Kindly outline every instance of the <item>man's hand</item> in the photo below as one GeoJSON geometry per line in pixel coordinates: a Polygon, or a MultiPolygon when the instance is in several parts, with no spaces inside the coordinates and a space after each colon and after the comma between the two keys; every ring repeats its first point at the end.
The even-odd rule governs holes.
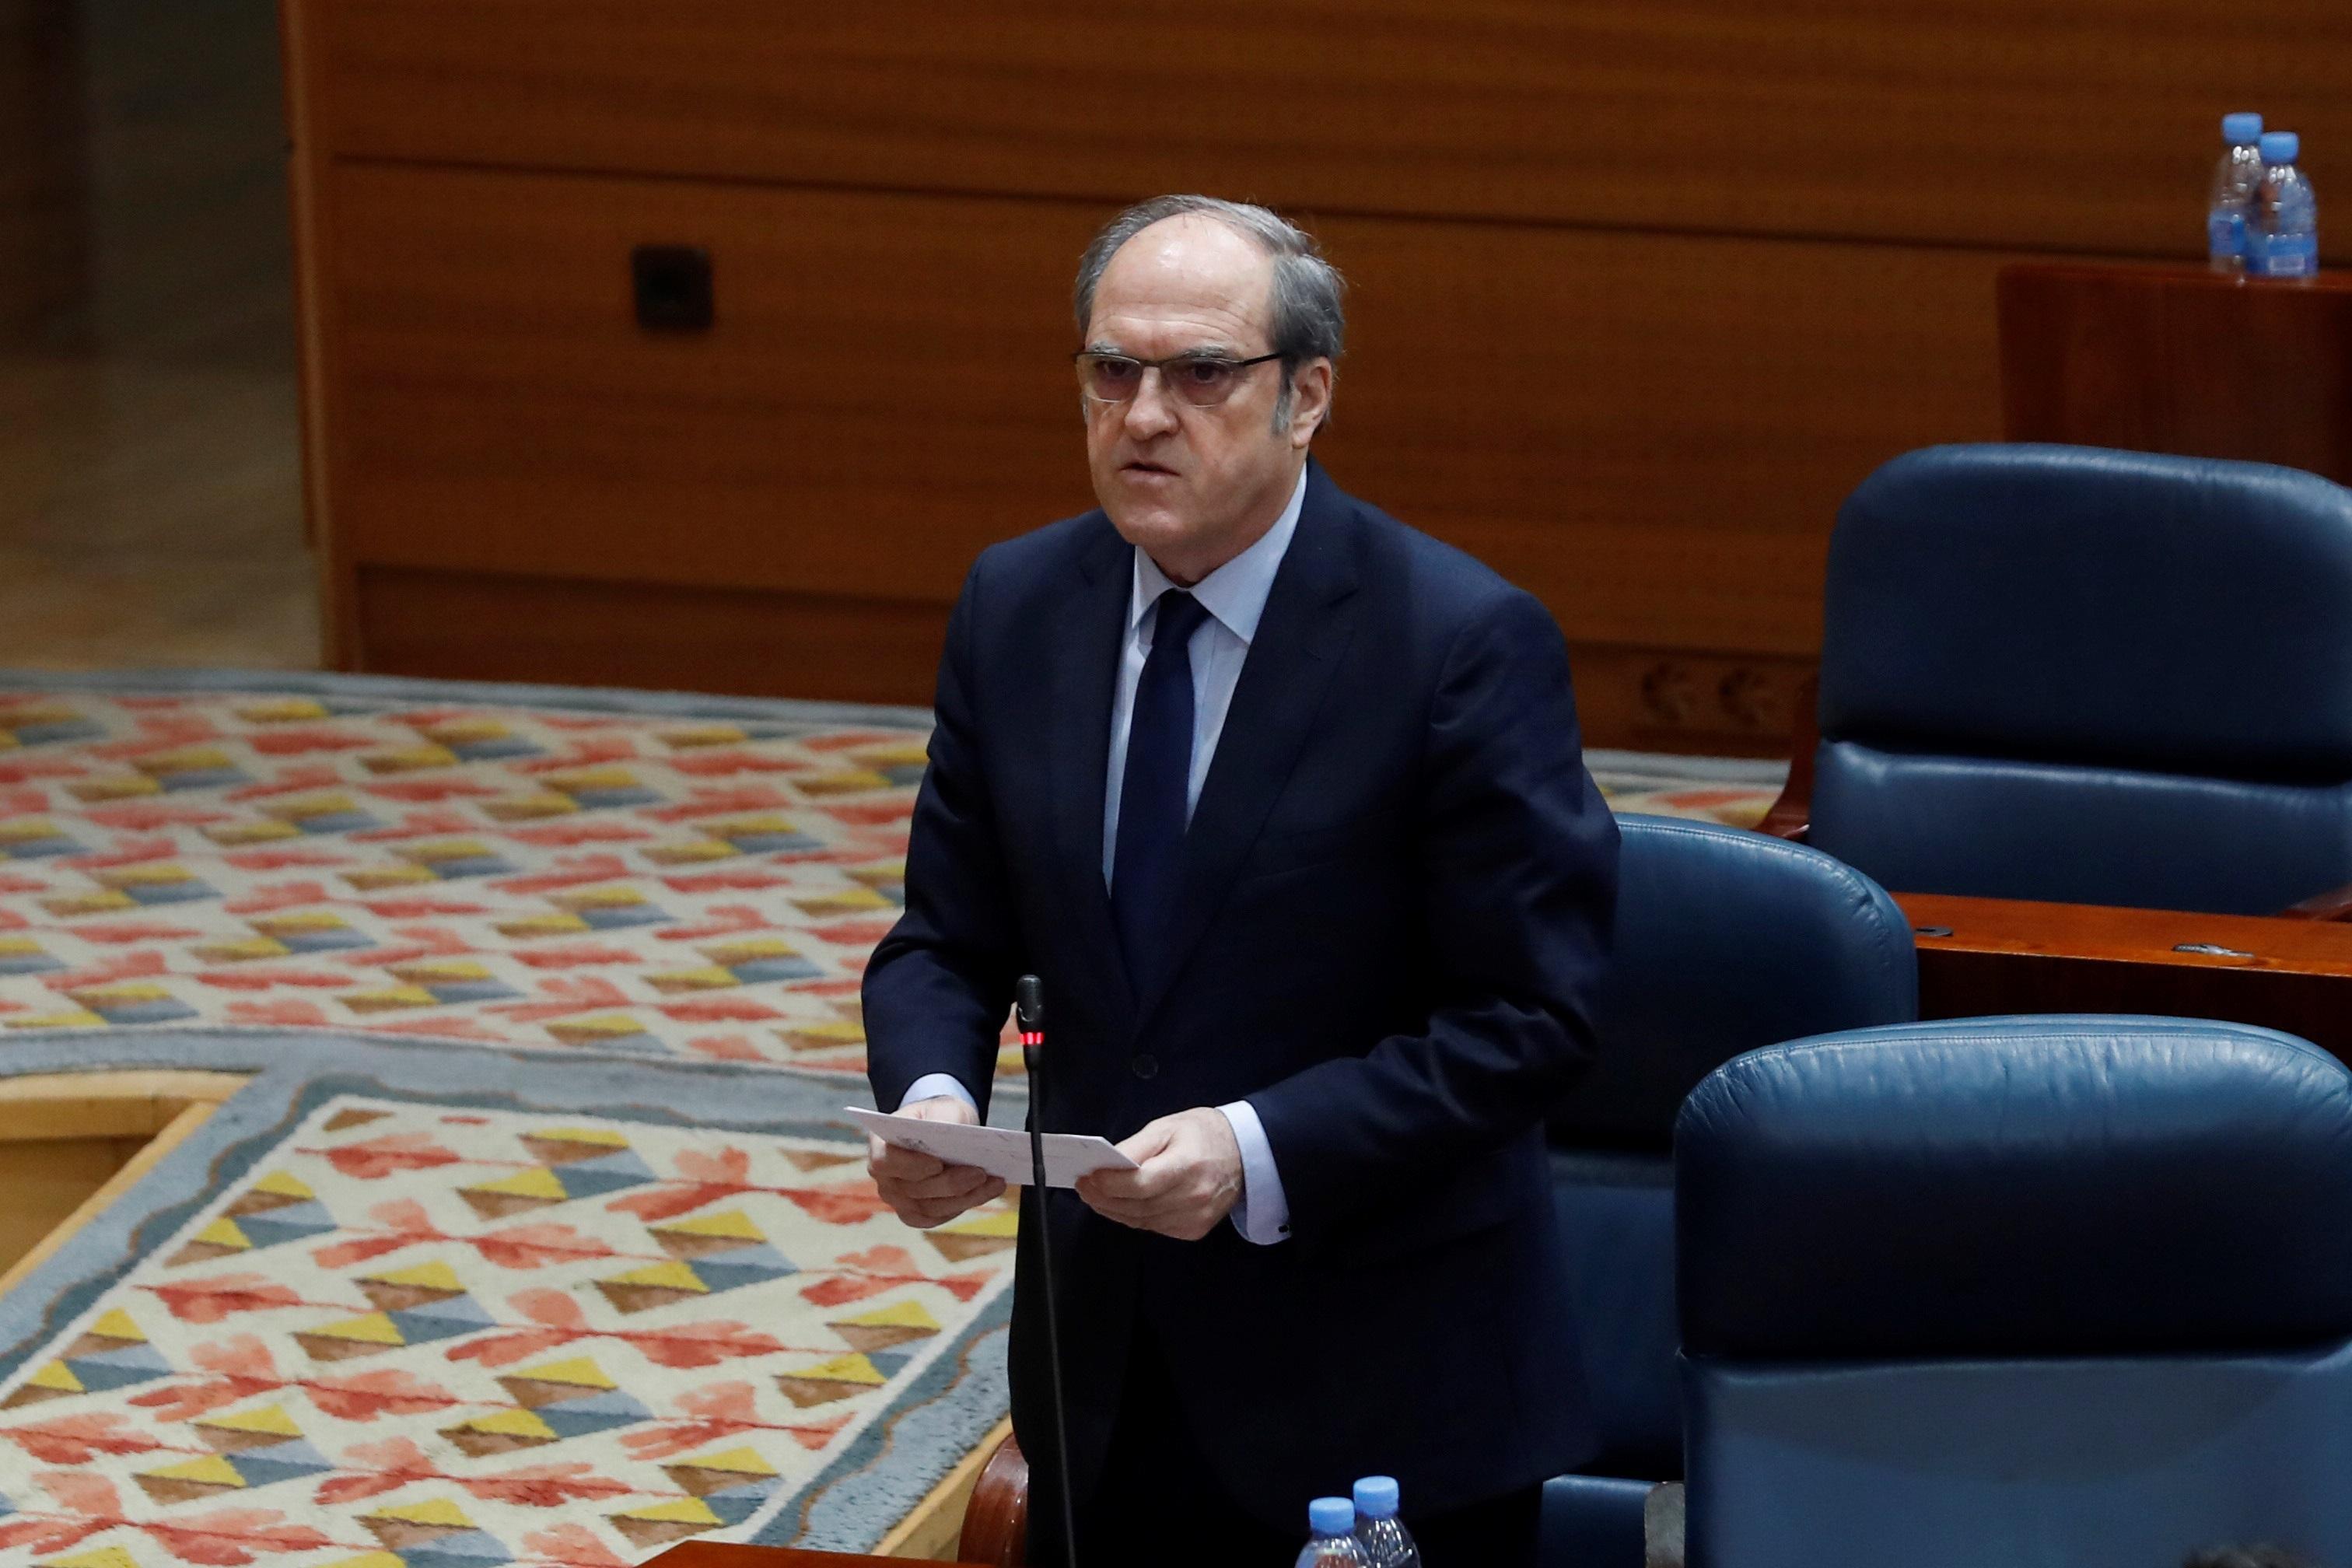
{"type": "MultiPolygon", "coordinates": [[[[914,1151],[890,1145],[869,1133],[869,1169],[879,1194],[905,1224],[922,1230],[937,1226],[1004,1193],[1005,1182],[975,1167],[953,1165],[914,1151]]],[[[958,1098],[942,1095],[901,1107],[898,1115],[971,1126],[979,1121],[973,1110],[958,1098]]]]}
{"type": "Polygon", "coordinates": [[[1239,1147],[1226,1117],[1213,1108],[1198,1108],[1153,1121],[1117,1147],[1140,1167],[1132,1172],[1097,1172],[1080,1179],[1076,1188],[1083,1200],[1097,1212],[1122,1225],[1188,1241],[1202,1239],[1226,1217],[1244,1194],[1244,1168],[1239,1147]]]}

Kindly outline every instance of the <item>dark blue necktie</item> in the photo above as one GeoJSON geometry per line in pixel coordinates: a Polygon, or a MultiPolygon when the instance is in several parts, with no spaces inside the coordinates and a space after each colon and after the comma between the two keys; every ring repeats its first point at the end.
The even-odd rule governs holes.
{"type": "Polygon", "coordinates": [[[1115,924],[1130,978],[1139,990],[1147,986],[1164,950],[1186,823],[1195,714],[1194,693],[1188,643],[1208,613],[1189,593],[1170,588],[1157,601],[1157,623],[1132,706],[1113,864],[1112,901],[1115,924]]]}

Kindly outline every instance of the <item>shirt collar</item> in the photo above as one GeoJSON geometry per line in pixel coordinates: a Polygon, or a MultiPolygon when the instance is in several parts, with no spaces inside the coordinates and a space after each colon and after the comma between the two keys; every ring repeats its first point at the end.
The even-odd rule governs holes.
{"type": "MultiPolygon", "coordinates": [[[[1304,468],[1283,512],[1263,536],[1237,556],[1213,571],[1189,590],[1208,614],[1246,645],[1252,643],[1277,571],[1295,531],[1302,510],[1307,476],[1304,468]]],[[[1174,585],[1141,547],[1133,549],[1134,569],[1127,630],[1130,637],[1162,593],[1174,585]]]]}

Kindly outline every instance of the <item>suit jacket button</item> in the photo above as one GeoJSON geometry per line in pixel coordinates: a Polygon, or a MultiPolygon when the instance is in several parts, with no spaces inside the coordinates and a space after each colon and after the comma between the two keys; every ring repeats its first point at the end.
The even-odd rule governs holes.
{"type": "Polygon", "coordinates": [[[1139,1053],[1131,1058],[1130,1070],[1139,1079],[1149,1079],[1156,1076],[1160,1067],[1156,1058],[1147,1053],[1139,1053]]]}

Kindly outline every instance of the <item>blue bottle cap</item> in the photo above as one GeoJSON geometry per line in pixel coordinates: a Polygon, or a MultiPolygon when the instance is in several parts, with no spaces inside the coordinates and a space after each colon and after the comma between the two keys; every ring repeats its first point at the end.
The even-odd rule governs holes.
{"type": "Polygon", "coordinates": [[[2257,143],[2263,132],[2263,117],[2257,112],[2239,111],[2224,115],[2221,122],[2223,138],[2230,145],[2252,145],[2257,143]]]}
{"type": "Polygon", "coordinates": [[[2262,135],[2259,145],[2261,157],[2266,164],[2284,164],[2294,163],[2299,155],[2299,136],[2293,132],[2267,132],[2262,135]]]}
{"type": "Polygon", "coordinates": [[[1353,1487],[1353,1506],[1361,1516],[1373,1519],[1386,1519],[1395,1517],[1401,1501],[1399,1483],[1392,1477],[1374,1476],[1359,1479],[1353,1487]]]}
{"type": "Polygon", "coordinates": [[[1355,1506],[1349,1499],[1327,1497],[1315,1500],[1310,1503],[1308,1516],[1311,1531],[1319,1535],[1345,1535],[1352,1532],[1355,1525],[1355,1506]]]}

